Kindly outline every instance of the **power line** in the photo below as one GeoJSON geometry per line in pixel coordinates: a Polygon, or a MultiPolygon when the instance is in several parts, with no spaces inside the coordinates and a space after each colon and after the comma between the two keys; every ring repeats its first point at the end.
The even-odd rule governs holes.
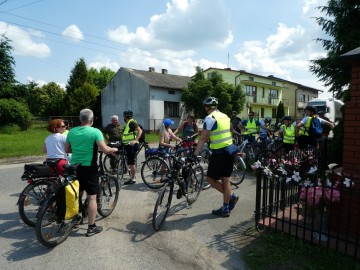
{"type": "MultiPolygon", "coordinates": [[[[35,1],[21,6],[11,9],[7,10],[7,12],[15,10],[28,6],[32,5],[39,2],[44,1],[42,0],[37,0],[39,1],[35,1]]],[[[5,0],[4,2],[8,1],[9,0],[5,0]]]]}

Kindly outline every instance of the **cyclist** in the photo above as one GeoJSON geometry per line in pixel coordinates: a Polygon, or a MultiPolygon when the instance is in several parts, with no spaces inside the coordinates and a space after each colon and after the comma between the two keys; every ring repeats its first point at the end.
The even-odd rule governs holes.
{"type": "MultiPolygon", "coordinates": [[[[205,144],[210,140],[210,147],[212,151],[212,154],[209,159],[209,164],[207,174],[208,183],[215,189],[223,194],[223,206],[216,210],[212,210],[212,214],[224,217],[230,217],[230,212],[235,206],[239,197],[234,194],[231,194],[230,179],[229,179],[232,173],[235,155],[238,150],[238,148],[233,144],[231,131],[234,131],[230,123],[230,118],[218,110],[217,109],[218,102],[216,98],[212,97],[207,97],[203,102],[204,108],[207,114],[206,118],[204,120],[204,127],[194,153],[197,157],[205,144]]],[[[238,133],[235,130],[234,133],[238,133]]]]}
{"type": "Polygon", "coordinates": [[[142,133],[142,129],[133,117],[133,112],[129,110],[125,110],[123,114],[124,120],[126,124],[123,134],[123,143],[125,146],[127,161],[130,168],[130,178],[123,184],[132,184],[136,183],[136,167],[135,162],[136,154],[139,148],[139,140],[142,133]]]}
{"type": "Polygon", "coordinates": [[[99,187],[99,178],[97,161],[98,147],[99,147],[101,151],[107,154],[115,153],[119,149],[108,147],[104,141],[104,137],[99,129],[92,127],[94,116],[93,111],[89,109],[84,109],[80,111],[80,119],[81,125],[77,127],[72,128],[69,132],[66,139],[65,148],[66,152],[72,152],[72,157],[71,164],[81,163],[77,170],[77,178],[80,184],[80,199],[84,190],[87,192],[88,206],[88,227],[86,235],[88,237],[101,232],[104,229],[100,226],[96,226],[95,222],[97,209],[97,203],[96,198],[99,187]]]}
{"type": "Polygon", "coordinates": [[[269,136],[273,131],[270,127],[271,121],[271,117],[267,116],[263,119],[265,120],[260,120],[259,138],[264,142],[268,142],[270,141],[269,136]]]}
{"type": "Polygon", "coordinates": [[[237,115],[237,112],[236,111],[232,111],[231,116],[231,124],[234,130],[235,130],[240,133],[241,133],[241,117],[240,119],[237,115]]]}
{"type": "Polygon", "coordinates": [[[250,143],[255,141],[255,133],[257,133],[257,129],[261,126],[260,122],[258,120],[254,119],[254,112],[250,111],[248,115],[248,119],[241,121],[241,128],[246,131],[243,131],[242,134],[246,135],[245,137],[250,143]]]}
{"type": "Polygon", "coordinates": [[[280,126],[280,128],[279,132],[281,136],[283,139],[283,147],[286,152],[288,152],[294,150],[295,141],[296,127],[296,123],[294,122],[292,122],[292,120],[290,116],[284,116],[283,120],[284,124],[280,126]]]}
{"type": "Polygon", "coordinates": [[[159,141],[159,148],[162,152],[167,153],[165,152],[170,152],[170,150],[175,148],[175,146],[170,144],[171,140],[174,139],[177,141],[181,141],[181,138],[177,137],[172,131],[170,127],[175,122],[170,119],[164,119],[164,120],[160,128],[159,141]]]}
{"type": "Polygon", "coordinates": [[[196,123],[195,118],[193,115],[189,115],[186,120],[179,128],[174,131],[174,134],[177,134],[180,128],[182,131],[182,138],[184,139],[190,137],[196,137],[198,134],[198,127],[196,123]]]}

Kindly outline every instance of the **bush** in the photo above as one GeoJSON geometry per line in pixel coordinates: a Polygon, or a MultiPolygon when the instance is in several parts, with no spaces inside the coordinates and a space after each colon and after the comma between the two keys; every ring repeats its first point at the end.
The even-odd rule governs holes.
{"type": "Polygon", "coordinates": [[[22,130],[26,130],[30,127],[31,123],[31,117],[32,117],[26,105],[13,99],[0,99],[0,125],[3,126],[14,124],[18,125],[22,130]]]}

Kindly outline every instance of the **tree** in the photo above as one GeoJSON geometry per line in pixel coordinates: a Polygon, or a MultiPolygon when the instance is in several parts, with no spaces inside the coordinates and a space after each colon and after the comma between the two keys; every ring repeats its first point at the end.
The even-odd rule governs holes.
{"type": "Polygon", "coordinates": [[[115,74],[115,72],[107,68],[103,67],[98,71],[98,70],[94,68],[90,68],[88,72],[87,81],[88,82],[96,86],[100,91],[101,92],[103,88],[105,88],[115,74]]]}
{"type": "Polygon", "coordinates": [[[228,83],[225,83],[220,73],[215,72],[211,79],[205,79],[202,68],[198,67],[196,69],[196,73],[193,78],[188,84],[187,88],[184,89],[181,99],[184,104],[185,111],[189,112],[193,112],[196,118],[204,118],[206,115],[202,103],[205,98],[209,96],[213,96],[217,98],[219,102],[218,109],[224,113],[230,115],[233,110],[237,111],[241,111],[243,109],[245,101],[245,95],[239,86],[235,88],[234,86],[228,83]]]}
{"type": "Polygon", "coordinates": [[[61,115],[65,115],[64,114],[66,110],[66,106],[64,102],[65,92],[59,85],[54,82],[51,82],[41,87],[42,90],[46,93],[49,98],[49,102],[44,112],[44,115],[49,116],[53,115],[54,116],[61,115]]]}
{"type": "Polygon", "coordinates": [[[84,109],[85,108],[92,108],[94,103],[95,103],[96,99],[99,94],[98,89],[93,85],[89,83],[85,83],[84,85],[80,87],[75,89],[72,95],[72,99],[71,99],[69,104],[68,105],[73,109],[74,113],[79,114],[80,110],[84,109]]]}
{"type": "Polygon", "coordinates": [[[9,86],[15,84],[16,82],[15,77],[15,73],[14,69],[15,63],[14,59],[11,54],[12,48],[10,44],[10,40],[2,34],[0,41],[0,89],[8,89],[9,86]]]}
{"type": "Polygon", "coordinates": [[[282,102],[280,100],[278,107],[277,106],[276,122],[276,127],[278,123],[281,122],[281,121],[285,115],[284,106],[282,102]]]}
{"type": "Polygon", "coordinates": [[[13,99],[0,99],[0,125],[4,126],[10,124],[14,124],[19,125],[22,130],[25,130],[30,126],[31,122],[31,115],[26,105],[13,99]]]}
{"type": "Polygon", "coordinates": [[[347,64],[343,63],[339,58],[339,56],[360,46],[360,5],[358,0],[329,0],[326,6],[318,7],[324,14],[325,12],[326,17],[320,17],[316,18],[317,23],[321,26],[323,31],[331,37],[329,39],[321,38],[315,39],[322,44],[327,53],[326,57],[322,57],[311,61],[310,70],[313,73],[318,76],[320,81],[324,82],[325,86],[330,87],[329,91],[333,93],[335,97],[340,98],[349,85],[351,79],[351,75],[348,70],[347,64]]]}

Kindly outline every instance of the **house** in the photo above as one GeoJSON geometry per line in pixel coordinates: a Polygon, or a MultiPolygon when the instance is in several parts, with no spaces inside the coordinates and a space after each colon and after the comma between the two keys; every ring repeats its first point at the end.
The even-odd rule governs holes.
{"type": "Polygon", "coordinates": [[[204,70],[205,77],[210,78],[215,71],[221,74],[225,82],[230,83],[237,87],[239,84],[246,95],[246,107],[238,114],[242,118],[247,118],[248,111],[254,111],[261,119],[268,115],[274,119],[276,118],[277,108],[280,102],[283,102],[285,115],[290,115],[295,119],[302,118],[302,112],[306,105],[308,100],[318,97],[318,93],[320,90],[309,87],[293,82],[278,78],[272,75],[264,76],[247,72],[244,70],[233,70],[230,68],[221,69],[215,68],[211,68],[204,70]]]}
{"type": "Polygon", "coordinates": [[[182,89],[186,87],[191,78],[186,76],[181,76],[168,74],[167,69],[162,69],[161,73],[155,72],[155,68],[151,67],[147,71],[121,67],[106,87],[102,90],[101,97],[102,122],[104,127],[108,124],[112,115],[117,114],[122,120],[122,115],[125,110],[130,110],[134,112],[134,119],[143,126],[144,130],[158,130],[164,118],[170,118],[175,121],[174,127],[178,127],[182,111],[180,103],[182,89]]]}

